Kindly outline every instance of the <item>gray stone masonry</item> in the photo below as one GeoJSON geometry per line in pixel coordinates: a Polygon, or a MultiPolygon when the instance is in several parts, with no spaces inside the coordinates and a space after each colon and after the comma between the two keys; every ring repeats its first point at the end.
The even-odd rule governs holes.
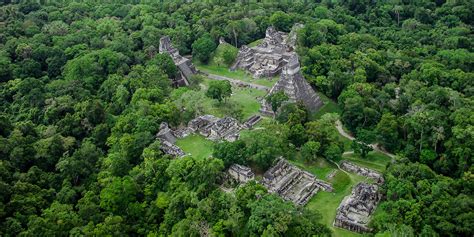
{"type": "Polygon", "coordinates": [[[372,230],[367,226],[370,220],[370,216],[375,210],[380,200],[380,195],[378,191],[378,187],[376,184],[360,183],[353,188],[351,195],[344,198],[337,210],[336,217],[334,221],[334,226],[346,229],[352,231],[361,233],[362,232],[369,232],[372,230]]]}
{"type": "MultiPolygon", "coordinates": [[[[288,102],[302,102],[309,111],[313,112],[317,110],[322,107],[323,103],[320,98],[311,86],[305,79],[302,74],[300,70],[300,66],[297,54],[293,53],[289,61],[283,69],[280,79],[276,83],[271,89],[267,96],[280,91],[283,91],[289,98],[288,102]]],[[[269,103],[263,98],[261,107],[260,112],[265,115],[273,115],[273,112],[269,103]]]]}
{"type": "Polygon", "coordinates": [[[174,63],[177,67],[179,72],[178,76],[172,81],[175,86],[185,86],[189,85],[189,81],[192,76],[198,72],[192,63],[191,60],[184,57],[180,55],[178,50],[172,46],[170,38],[167,36],[163,36],[165,37],[160,38],[159,53],[165,53],[169,54],[172,58],[174,63]]]}
{"type": "Polygon", "coordinates": [[[266,35],[262,43],[254,47],[249,47],[245,45],[241,47],[237,56],[235,63],[231,66],[231,70],[242,69],[251,73],[254,78],[271,77],[275,76],[279,74],[291,55],[294,46],[288,46],[286,41],[288,37],[287,33],[276,31],[271,25],[266,31],[266,35]]]}
{"type": "Polygon", "coordinates": [[[292,165],[282,158],[280,158],[275,166],[266,171],[263,177],[262,184],[267,188],[270,193],[275,193],[285,200],[290,201],[298,205],[305,205],[311,198],[315,194],[321,189],[325,191],[332,191],[332,187],[329,183],[316,179],[315,176],[292,165]]]}
{"type": "Polygon", "coordinates": [[[230,166],[228,170],[229,175],[238,181],[242,183],[245,183],[249,181],[254,179],[255,175],[254,174],[250,168],[242,165],[236,164],[234,164],[230,166]]]}

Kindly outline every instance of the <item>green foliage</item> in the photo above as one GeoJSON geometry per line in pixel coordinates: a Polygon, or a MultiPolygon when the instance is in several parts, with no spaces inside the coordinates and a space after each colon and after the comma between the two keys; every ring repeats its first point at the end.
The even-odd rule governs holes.
{"type": "Polygon", "coordinates": [[[284,102],[288,100],[288,96],[282,91],[279,91],[270,95],[265,98],[268,104],[269,103],[271,106],[271,108],[274,113],[278,112],[277,111],[283,103],[284,102]]]}
{"type": "Polygon", "coordinates": [[[453,235],[464,236],[472,234],[472,229],[468,220],[472,214],[472,198],[468,198],[470,190],[461,187],[465,185],[472,185],[472,178],[470,173],[466,173],[462,179],[456,180],[436,175],[430,168],[424,165],[410,163],[406,164],[402,163],[389,167],[386,178],[386,187],[385,191],[388,200],[381,205],[382,211],[375,217],[374,226],[380,230],[389,231],[393,231],[392,223],[397,223],[398,226],[405,225],[412,229],[414,233],[418,234],[425,233],[437,233],[440,235],[453,235]],[[431,200],[429,203],[422,200],[431,200]]]}
{"type": "Polygon", "coordinates": [[[321,146],[319,142],[311,141],[307,141],[301,148],[301,154],[303,159],[308,162],[312,162],[316,161],[317,157],[317,155],[319,152],[320,146],[321,146]]]}
{"type": "Polygon", "coordinates": [[[211,81],[208,88],[206,92],[206,96],[210,98],[218,100],[220,102],[225,101],[228,96],[229,98],[232,92],[232,87],[229,81],[225,80],[226,81],[211,81]]]}
{"type": "Polygon", "coordinates": [[[193,56],[200,61],[204,63],[208,62],[212,53],[216,48],[217,47],[214,41],[209,34],[205,34],[199,38],[192,44],[193,56]]]}
{"type": "MultiPolygon", "coordinates": [[[[344,159],[385,172],[386,183],[381,187],[384,196],[372,225],[380,235],[435,236],[473,236],[472,157],[474,116],[473,111],[473,4],[468,1],[364,1],[260,1],[244,4],[240,1],[205,2],[201,1],[128,4],[120,2],[55,2],[7,1],[0,4],[0,153],[0,235],[77,236],[177,236],[203,235],[230,236],[262,235],[270,236],[328,236],[332,224],[337,206],[361,177],[338,172],[332,181],[336,193],[319,192],[305,208],[300,208],[267,193],[264,187],[253,182],[238,188],[233,196],[217,188],[224,168],[232,163],[246,164],[262,174],[280,155],[298,164],[300,156],[308,162],[299,165],[323,179],[334,167],[320,157],[337,161],[347,146],[333,126],[338,117],[327,112],[339,113],[342,123],[364,144],[375,143],[397,155],[396,163],[387,165],[390,159],[376,152],[369,152],[366,158],[355,155],[344,155],[344,159]],[[174,129],[201,114],[229,115],[241,119],[257,113],[265,92],[244,88],[231,88],[227,81],[213,86],[208,99],[200,88],[211,88],[207,81],[197,77],[191,79],[191,88],[172,89],[170,80],[176,77],[178,70],[169,54],[158,54],[158,39],[167,34],[182,56],[192,53],[196,60],[209,61],[209,65],[195,64],[204,71],[271,87],[277,78],[254,80],[243,71],[229,71],[227,67],[234,61],[240,46],[260,44],[269,25],[287,33],[295,21],[305,26],[299,33],[297,50],[305,79],[320,93],[326,106],[312,117],[299,105],[285,103],[282,95],[269,101],[280,123],[269,122],[255,130],[243,132],[241,141],[219,143],[213,148],[214,142],[194,137],[178,141],[178,145],[196,157],[173,159],[163,154],[155,137],[161,122],[168,122],[174,129]],[[223,36],[230,44],[214,45],[223,36]],[[322,219],[310,210],[320,210],[324,215],[322,219]],[[368,131],[374,132],[375,139],[367,139],[368,131]]],[[[349,236],[350,232],[334,229],[334,236],[349,236]]]]}
{"type": "Polygon", "coordinates": [[[271,15],[269,19],[270,23],[276,27],[276,29],[282,31],[289,32],[293,24],[293,21],[291,16],[282,11],[277,11],[271,15]]]}

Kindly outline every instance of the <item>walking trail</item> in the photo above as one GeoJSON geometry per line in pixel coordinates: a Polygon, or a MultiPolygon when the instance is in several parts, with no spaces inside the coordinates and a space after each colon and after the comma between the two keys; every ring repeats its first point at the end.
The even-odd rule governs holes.
{"type": "MultiPolygon", "coordinates": [[[[351,135],[344,131],[342,124],[340,120],[337,120],[336,123],[336,127],[339,133],[343,136],[352,141],[356,139],[351,135]]],[[[384,150],[380,149],[377,143],[369,144],[369,146],[375,151],[377,151],[384,154],[388,156],[393,160],[395,157],[395,155],[384,150]]],[[[346,151],[348,152],[344,152],[343,155],[349,154],[353,154],[355,152],[351,151],[346,151]]]]}
{"type": "Polygon", "coordinates": [[[253,83],[243,81],[227,77],[203,72],[209,79],[216,80],[227,80],[232,84],[236,86],[247,86],[254,89],[266,91],[269,91],[270,88],[269,87],[253,83]]]}

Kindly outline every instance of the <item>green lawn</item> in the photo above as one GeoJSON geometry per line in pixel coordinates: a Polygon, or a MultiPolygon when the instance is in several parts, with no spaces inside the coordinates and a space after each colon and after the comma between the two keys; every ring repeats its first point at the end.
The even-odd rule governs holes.
{"type": "Polygon", "coordinates": [[[180,147],[186,154],[191,154],[193,157],[198,158],[206,158],[212,155],[213,147],[214,142],[211,141],[206,139],[202,136],[197,134],[192,134],[185,138],[177,140],[176,145],[180,147]]]}
{"type": "Polygon", "coordinates": [[[382,172],[385,170],[386,166],[391,160],[391,158],[382,153],[375,151],[370,151],[366,158],[363,158],[358,155],[354,154],[350,154],[346,155],[343,156],[343,159],[352,162],[361,166],[376,170],[377,171],[382,172]]]}
{"type": "Polygon", "coordinates": [[[261,85],[269,87],[273,86],[273,84],[277,81],[279,77],[254,79],[251,75],[244,71],[239,69],[234,71],[231,71],[228,67],[220,65],[210,64],[203,64],[198,62],[194,62],[195,65],[197,69],[203,72],[209,73],[231,78],[234,79],[261,85]]]}
{"type": "Polygon", "coordinates": [[[264,39],[260,39],[256,40],[252,42],[247,45],[248,47],[252,47],[256,46],[261,43],[262,43],[264,39]]]}
{"type": "Polygon", "coordinates": [[[242,106],[243,113],[243,117],[246,118],[259,113],[260,105],[259,99],[265,96],[267,92],[263,91],[254,89],[233,87],[233,93],[230,99],[230,101],[231,101],[242,106]]]}
{"type": "MultiPolygon", "coordinates": [[[[259,90],[248,88],[242,88],[234,86],[232,88],[232,94],[228,101],[220,103],[216,100],[211,99],[207,98],[205,102],[202,104],[205,109],[206,113],[221,117],[225,116],[231,108],[236,106],[242,109],[243,118],[245,119],[255,114],[259,114],[260,104],[259,99],[265,96],[267,92],[259,90]]],[[[202,90],[198,93],[205,93],[207,89],[210,79],[205,79],[201,84],[202,90]]]]}

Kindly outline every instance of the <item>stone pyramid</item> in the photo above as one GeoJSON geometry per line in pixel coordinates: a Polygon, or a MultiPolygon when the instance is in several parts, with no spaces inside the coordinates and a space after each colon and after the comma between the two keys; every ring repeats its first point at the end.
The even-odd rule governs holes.
{"type": "MultiPolygon", "coordinates": [[[[323,103],[320,98],[311,86],[305,79],[302,74],[300,70],[300,65],[298,57],[296,53],[293,53],[288,62],[282,70],[280,78],[273,87],[272,87],[267,96],[282,90],[289,98],[289,102],[297,102],[301,101],[306,107],[309,111],[313,112],[317,110],[322,107],[323,103]]],[[[271,105],[267,103],[265,99],[262,102],[261,113],[267,115],[273,115],[273,112],[271,108],[271,105]]]]}

